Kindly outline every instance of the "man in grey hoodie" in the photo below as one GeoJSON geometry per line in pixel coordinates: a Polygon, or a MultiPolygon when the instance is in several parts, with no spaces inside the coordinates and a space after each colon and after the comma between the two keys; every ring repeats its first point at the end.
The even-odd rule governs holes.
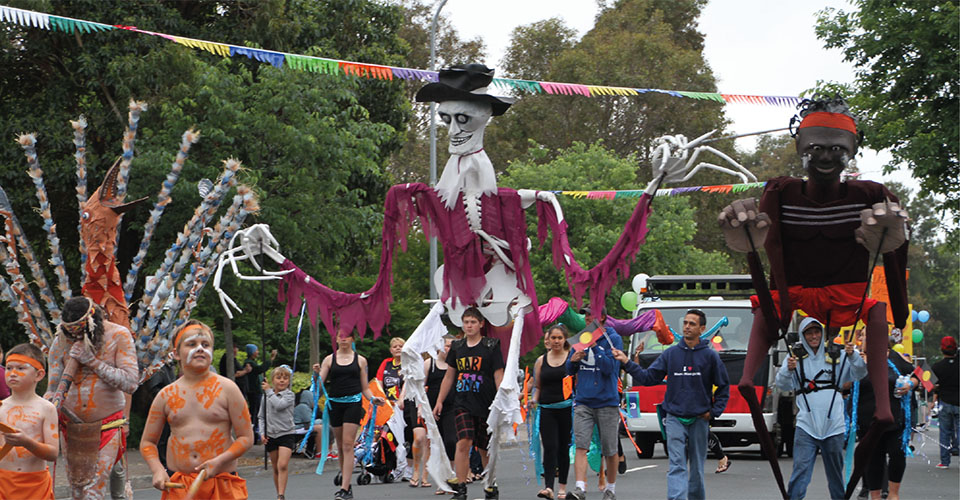
{"type": "Polygon", "coordinates": [[[777,373],[776,384],[782,391],[796,391],[799,410],[797,417],[793,456],[793,470],[788,487],[788,494],[791,499],[803,499],[812,476],[818,448],[822,454],[830,499],[844,499],[845,486],[843,478],[844,418],[843,397],[838,393],[846,383],[862,379],[867,373],[866,363],[852,343],[847,343],[842,352],[833,351],[824,345],[824,329],[822,323],[811,317],[807,317],[800,323],[800,330],[803,340],[791,348],[791,355],[777,373]]]}

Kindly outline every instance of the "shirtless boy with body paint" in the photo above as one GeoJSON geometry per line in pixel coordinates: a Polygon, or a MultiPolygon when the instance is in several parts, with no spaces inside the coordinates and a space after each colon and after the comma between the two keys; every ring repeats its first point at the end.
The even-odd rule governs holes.
{"type": "MultiPolygon", "coordinates": [[[[103,310],[85,297],[74,297],[65,303],[58,332],[49,352],[49,380],[45,399],[53,400],[65,370],[74,359],[79,365],[70,388],[63,396],[61,407],[86,423],[99,422],[108,428],[101,430],[101,440],[95,478],[83,484],[71,484],[72,497],[76,499],[94,500],[103,498],[109,487],[110,471],[125,452],[125,438],[119,425],[109,423],[122,420],[126,394],[132,394],[138,387],[138,367],[132,337],[129,331],[123,326],[107,321],[103,310]]],[[[67,469],[76,467],[71,462],[69,423],[64,417],[60,422],[64,433],[64,449],[67,469]]]]}
{"type": "Polygon", "coordinates": [[[0,461],[0,499],[28,498],[36,500],[54,500],[52,480],[46,462],[55,460],[59,450],[57,422],[57,413],[53,404],[36,395],[36,384],[45,377],[43,352],[32,344],[20,344],[10,350],[6,358],[5,380],[12,394],[0,404],[0,422],[16,432],[0,432],[0,446],[14,446],[0,461]]]}
{"type": "Polygon", "coordinates": [[[231,380],[209,371],[213,356],[214,335],[207,325],[192,319],[184,325],[176,335],[174,345],[174,358],[180,362],[182,376],[159,393],[152,403],[144,429],[140,445],[141,453],[153,473],[153,486],[163,491],[162,499],[183,498],[200,471],[206,469],[208,479],[200,485],[196,498],[215,499],[244,499],[248,497],[245,480],[236,475],[237,459],[249,449],[253,442],[253,428],[247,403],[236,384],[231,380]],[[170,436],[167,448],[167,466],[176,473],[170,478],[158,457],[157,443],[165,422],[170,424],[170,436]],[[167,482],[182,483],[186,488],[169,488],[167,482]]]}

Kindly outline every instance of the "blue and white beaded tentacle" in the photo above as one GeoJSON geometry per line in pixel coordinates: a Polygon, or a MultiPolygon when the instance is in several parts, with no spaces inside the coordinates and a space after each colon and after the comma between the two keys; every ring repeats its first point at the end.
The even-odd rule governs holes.
{"type": "MultiPolygon", "coordinates": [[[[158,331],[159,336],[169,337],[175,329],[176,324],[181,323],[181,312],[185,304],[190,301],[191,292],[194,290],[198,277],[206,273],[205,269],[202,265],[206,257],[215,247],[218,239],[222,235],[222,231],[218,232],[215,230],[198,255],[190,251],[183,252],[181,259],[188,258],[192,261],[188,273],[178,282],[175,300],[169,309],[158,331]]],[[[238,194],[224,216],[218,222],[218,228],[227,220],[232,219],[242,205],[243,197],[238,194]]],[[[198,233],[202,236],[202,231],[198,231],[198,233]]]]}
{"type": "MultiPolygon", "coordinates": [[[[82,224],[83,210],[84,206],[88,199],[87,190],[87,172],[85,154],[86,150],[85,143],[85,130],[87,126],[87,122],[84,116],[80,115],[77,120],[70,122],[74,130],[74,137],[73,142],[75,146],[76,174],[77,179],[76,194],[79,209],[78,226],[77,224],[78,233],[80,233],[82,224]]],[[[81,273],[81,283],[85,283],[87,278],[86,263],[88,257],[84,239],[79,237],[79,249],[81,273]]]]}
{"type": "MultiPolygon", "coordinates": [[[[129,104],[128,123],[124,133],[122,148],[123,150],[122,157],[117,178],[117,199],[123,200],[126,195],[130,168],[134,153],[134,147],[140,114],[147,109],[147,103],[131,100],[129,104]]],[[[115,259],[119,246],[119,241],[121,233],[119,229],[123,216],[117,218],[117,229],[114,250],[114,257],[115,259]]]]}
{"type": "Polygon", "coordinates": [[[149,248],[153,233],[161,218],[165,208],[170,200],[170,194],[174,186],[178,181],[191,146],[199,140],[199,133],[191,129],[183,133],[178,152],[169,172],[163,182],[144,229],[144,234],[140,244],[138,252],[133,259],[124,284],[124,294],[128,304],[131,300],[138,276],[149,248]]]}
{"type": "Polygon", "coordinates": [[[49,261],[54,267],[54,271],[58,279],[58,288],[64,302],[73,297],[60,248],[60,241],[56,231],[56,225],[53,220],[48,196],[43,177],[43,171],[40,166],[37,158],[35,137],[31,134],[25,134],[20,137],[20,143],[25,153],[29,167],[28,174],[31,178],[36,190],[36,196],[39,202],[39,212],[44,221],[43,228],[46,233],[51,255],[49,261]]]}
{"type": "MultiPolygon", "coordinates": [[[[10,218],[14,238],[18,247],[30,270],[33,280],[39,288],[40,295],[51,318],[55,321],[59,319],[60,311],[53,292],[40,266],[40,260],[36,257],[30,244],[11,206],[7,208],[10,212],[10,218]]],[[[35,145],[35,139],[34,134],[23,134],[18,139],[22,146],[25,141],[35,145]]],[[[34,162],[36,162],[36,152],[32,147],[24,152],[29,164],[31,160],[31,154],[34,162]]]]}

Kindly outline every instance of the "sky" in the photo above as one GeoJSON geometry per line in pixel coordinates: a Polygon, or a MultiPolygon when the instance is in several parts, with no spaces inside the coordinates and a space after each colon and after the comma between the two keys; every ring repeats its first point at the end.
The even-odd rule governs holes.
{"type": "MultiPolygon", "coordinates": [[[[705,58],[713,70],[721,93],[765,95],[796,95],[815,86],[818,80],[848,83],[854,79],[854,65],[844,62],[840,50],[826,50],[813,33],[817,12],[826,7],[851,10],[850,4],[845,0],[787,2],[764,0],[710,0],[700,16],[700,31],[705,34],[705,58]]],[[[513,28],[551,17],[560,17],[581,36],[591,29],[598,9],[595,0],[488,0],[482,1],[448,0],[443,10],[463,38],[481,37],[486,44],[489,67],[497,67],[508,45],[513,28]]],[[[795,112],[792,108],[731,103],[725,106],[726,116],[733,121],[729,130],[737,134],[785,127],[795,112]]],[[[882,176],[882,165],[891,159],[889,153],[862,149],[857,161],[863,178],[883,182],[894,180],[904,183],[916,190],[918,184],[904,171],[882,176]]],[[[756,138],[738,139],[739,148],[754,149],[756,138]]],[[[644,82],[635,82],[635,87],[645,87],[644,82]]],[[[568,82],[600,84],[605,82],[568,82]]]]}

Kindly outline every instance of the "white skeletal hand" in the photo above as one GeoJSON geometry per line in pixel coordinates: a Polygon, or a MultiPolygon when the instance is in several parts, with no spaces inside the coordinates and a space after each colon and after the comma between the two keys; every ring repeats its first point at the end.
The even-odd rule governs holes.
{"type": "Polygon", "coordinates": [[[222,253],[214,276],[213,285],[218,294],[222,307],[229,318],[233,318],[231,307],[239,313],[243,312],[237,305],[221,288],[222,270],[229,264],[235,276],[242,280],[277,280],[293,270],[271,271],[262,269],[256,257],[262,254],[278,264],[282,264],[287,259],[279,252],[279,244],[272,234],[267,224],[256,224],[246,229],[238,231],[231,239],[227,250],[222,253]],[[236,264],[241,261],[248,261],[261,275],[243,275],[236,264]]]}
{"type": "Polygon", "coordinates": [[[687,181],[702,168],[708,168],[739,177],[743,183],[755,182],[756,178],[751,172],[727,155],[710,146],[701,145],[706,139],[717,131],[713,130],[689,142],[684,135],[665,135],[655,140],[651,152],[651,159],[654,183],[662,176],[662,181],[673,183],[687,181]],[[705,162],[697,163],[697,159],[703,151],[715,154],[737,170],[705,162]]]}

